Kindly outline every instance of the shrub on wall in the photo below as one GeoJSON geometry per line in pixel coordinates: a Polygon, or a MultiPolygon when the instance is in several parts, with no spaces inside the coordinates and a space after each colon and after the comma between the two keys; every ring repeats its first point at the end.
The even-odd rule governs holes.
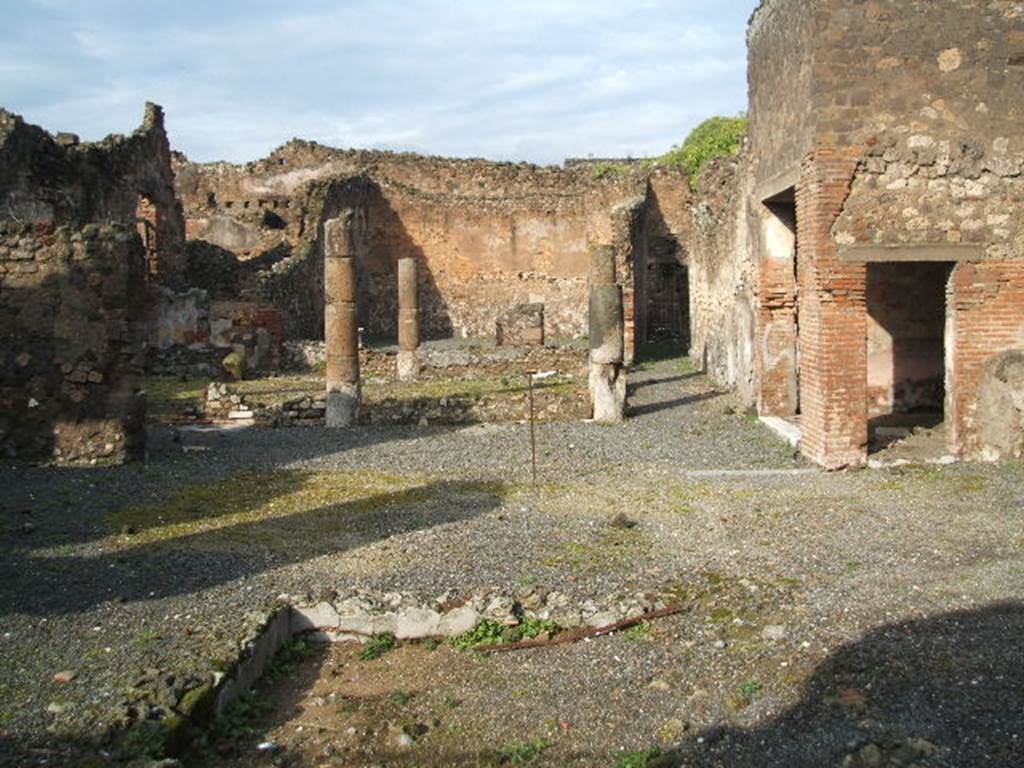
{"type": "Polygon", "coordinates": [[[699,125],[690,133],[682,144],[673,146],[666,154],[657,159],[656,164],[686,168],[689,175],[691,186],[696,186],[700,171],[710,160],[720,157],[734,156],[740,151],[748,129],[748,119],[744,113],[736,117],[726,117],[718,116],[707,119],[699,125]]]}

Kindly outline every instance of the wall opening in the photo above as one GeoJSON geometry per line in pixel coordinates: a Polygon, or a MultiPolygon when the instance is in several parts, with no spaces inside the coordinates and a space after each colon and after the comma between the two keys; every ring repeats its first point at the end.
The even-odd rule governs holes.
{"type": "Polygon", "coordinates": [[[688,349],[690,344],[689,293],[689,278],[687,266],[680,261],[681,246],[674,237],[653,238],[648,245],[649,252],[646,264],[646,315],[644,325],[644,342],[656,342],[670,340],[684,350],[688,349]]]}
{"type": "Polygon", "coordinates": [[[800,414],[799,388],[799,324],[797,278],[798,251],[797,232],[797,209],[794,186],[763,201],[765,213],[762,218],[762,242],[763,246],[762,275],[763,306],[761,344],[762,377],[759,410],[761,415],[794,418],[800,414]]]}
{"type": "Polygon", "coordinates": [[[915,427],[935,427],[943,422],[946,392],[946,370],[945,349],[947,284],[952,266],[947,262],[887,262],[868,264],[867,269],[866,296],[867,322],[867,409],[872,448],[880,448],[907,435],[915,427]]]}

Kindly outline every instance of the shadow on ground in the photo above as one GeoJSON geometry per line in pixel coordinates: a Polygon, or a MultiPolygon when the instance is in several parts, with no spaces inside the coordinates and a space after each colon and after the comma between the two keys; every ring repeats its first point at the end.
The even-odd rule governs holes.
{"type": "MultiPolygon", "coordinates": [[[[504,491],[499,483],[437,482],[385,491],[368,484],[369,494],[348,494],[342,485],[321,482],[338,474],[292,470],[245,474],[205,486],[188,486],[155,507],[130,508],[116,513],[111,522],[128,530],[96,555],[56,556],[24,546],[7,548],[0,572],[7,587],[0,589],[0,615],[13,612],[45,616],[86,610],[104,601],[131,602],[192,593],[297,562],[350,550],[390,536],[477,517],[500,505],[504,491]]],[[[340,473],[342,484],[351,474],[340,473]]]]}
{"type": "Polygon", "coordinates": [[[816,670],[798,704],[759,728],[748,729],[720,728],[701,734],[702,742],[688,741],[673,757],[673,766],[848,766],[854,768],[873,766],[979,766],[1009,768],[1021,765],[1024,758],[1024,643],[1024,603],[1005,602],[978,609],[883,626],[833,652],[816,670]]]}

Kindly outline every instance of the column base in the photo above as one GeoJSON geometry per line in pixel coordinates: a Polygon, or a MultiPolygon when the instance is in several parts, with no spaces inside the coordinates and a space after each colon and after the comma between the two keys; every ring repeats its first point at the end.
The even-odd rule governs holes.
{"type": "Polygon", "coordinates": [[[357,423],[360,401],[360,385],[356,383],[340,383],[327,385],[325,421],[328,428],[343,428],[353,426],[357,423]]]}
{"type": "Polygon", "coordinates": [[[620,364],[601,364],[592,362],[590,366],[589,387],[593,408],[593,420],[598,423],[614,424],[623,422],[625,417],[626,385],[626,369],[620,364]]]}
{"type": "Polygon", "coordinates": [[[417,352],[413,351],[399,350],[397,357],[397,376],[400,381],[413,381],[418,378],[420,371],[420,360],[417,352]]]}

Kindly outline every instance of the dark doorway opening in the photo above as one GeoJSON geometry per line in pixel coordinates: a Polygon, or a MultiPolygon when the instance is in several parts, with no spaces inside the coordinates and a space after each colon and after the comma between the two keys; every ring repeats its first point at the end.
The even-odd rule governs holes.
{"type": "Polygon", "coordinates": [[[867,269],[866,294],[867,316],[867,408],[872,448],[881,448],[908,435],[916,428],[931,428],[943,423],[946,388],[945,339],[947,286],[952,265],[944,262],[887,262],[868,264],[867,269]]]}

